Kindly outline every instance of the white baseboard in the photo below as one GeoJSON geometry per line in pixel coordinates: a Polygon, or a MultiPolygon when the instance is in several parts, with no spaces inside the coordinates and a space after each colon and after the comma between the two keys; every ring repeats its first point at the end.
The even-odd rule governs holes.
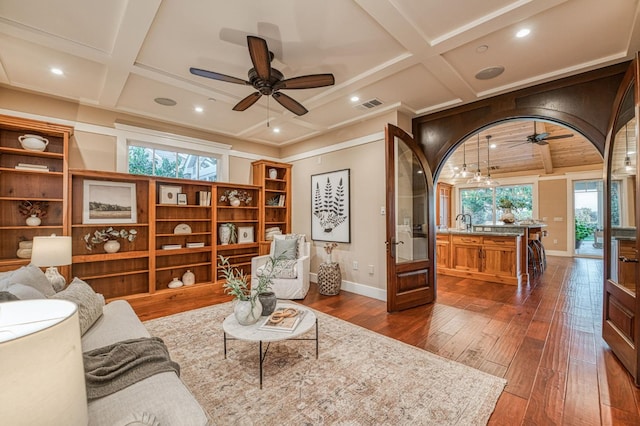
{"type": "MultiPolygon", "coordinates": [[[[362,284],[348,281],[342,279],[341,286],[341,290],[347,291],[386,302],[387,298],[387,294],[386,289],[382,289],[376,288],[362,284]]],[[[316,283],[317,283],[317,273],[309,273],[310,281],[316,283]]]]}
{"type": "Polygon", "coordinates": [[[551,250],[545,249],[546,255],[564,257],[572,257],[574,253],[567,251],[551,250]]]}

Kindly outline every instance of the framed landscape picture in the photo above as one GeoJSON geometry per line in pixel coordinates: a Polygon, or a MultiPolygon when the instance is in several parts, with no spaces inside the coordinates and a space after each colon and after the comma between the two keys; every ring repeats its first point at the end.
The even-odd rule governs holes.
{"type": "Polygon", "coordinates": [[[312,240],[325,241],[350,243],[350,169],[345,169],[332,172],[314,175],[311,176],[312,224],[312,240]]]}
{"type": "Polygon", "coordinates": [[[122,223],[137,223],[136,195],[136,183],[102,181],[88,180],[84,180],[83,195],[83,224],[122,223]]]}

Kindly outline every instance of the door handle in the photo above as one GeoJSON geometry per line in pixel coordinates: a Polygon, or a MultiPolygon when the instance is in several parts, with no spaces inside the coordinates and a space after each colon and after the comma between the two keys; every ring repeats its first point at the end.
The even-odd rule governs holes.
{"type": "Polygon", "coordinates": [[[404,244],[404,241],[401,240],[396,242],[393,238],[391,242],[386,241],[385,243],[390,250],[391,254],[391,257],[394,258],[396,257],[396,246],[400,244],[404,244]]]}
{"type": "Polygon", "coordinates": [[[625,256],[619,256],[619,261],[620,261],[624,263],[637,263],[640,261],[636,258],[632,259],[625,256]]]}

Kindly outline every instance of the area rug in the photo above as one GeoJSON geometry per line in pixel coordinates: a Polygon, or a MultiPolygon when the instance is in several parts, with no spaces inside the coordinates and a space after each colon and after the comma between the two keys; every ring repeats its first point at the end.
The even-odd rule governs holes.
{"type": "MultiPolygon", "coordinates": [[[[233,312],[229,302],[144,322],[151,335],[164,339],[172,358],[181,365],[181,377],[216,425],[480,425],[486,424],[506,383],[504,379],[493,376],[316,311],[319,323],[319,358],[315,359],[315,341],[285,341],[272,343],[265,360],[263,389],[259,389],[259,371],[258,344],[236,340],[228,342],[228,355],[224,360],[222,320],[233,312]]],[[[313,327],[306,336],[313,338],[313,327]]]]}

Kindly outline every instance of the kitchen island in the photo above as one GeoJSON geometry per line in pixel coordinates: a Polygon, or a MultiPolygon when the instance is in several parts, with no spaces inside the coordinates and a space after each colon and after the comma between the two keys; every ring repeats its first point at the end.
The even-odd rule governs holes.
{"type": "Polygon", "coordinates": [[[529,282],[528,268],[529,256],[527,247],[529,236],[535,233],[541,233],[544,224],[531,224],[519,225],[475,225],[472,230],[442,229],[438,230],[436,240],[436,253],[437,273],[447,275],[512,285],[529,282]]]}

